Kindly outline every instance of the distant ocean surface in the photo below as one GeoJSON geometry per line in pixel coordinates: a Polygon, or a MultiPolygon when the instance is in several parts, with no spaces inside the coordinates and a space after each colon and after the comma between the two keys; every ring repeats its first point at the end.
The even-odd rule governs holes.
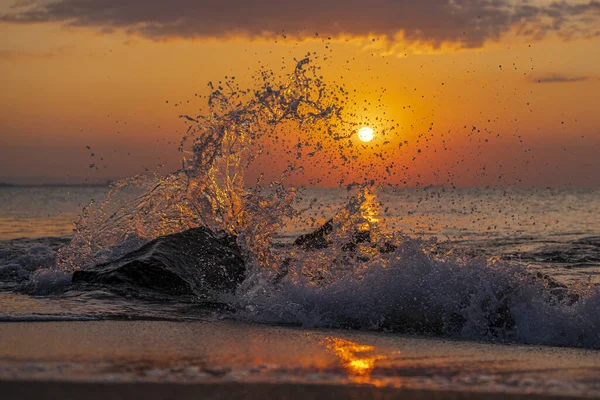
{"type": "Polygon", "coordinates": [[[18,238],[32,238],[54,236],[69,236],[73,234],[74,222],[78,219],[83,206],[87,205],[92,199],[101,200],[105,198],[108,187],[98,186],[91,187],[73,186],[7,186],[0,188],[0,240],[8,240],[18,238]]]}

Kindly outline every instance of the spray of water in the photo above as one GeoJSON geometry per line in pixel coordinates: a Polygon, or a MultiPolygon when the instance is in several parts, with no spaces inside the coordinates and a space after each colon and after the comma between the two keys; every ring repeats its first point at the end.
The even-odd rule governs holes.
{"type": "Polygon", "coordinates": [[[62,269],[69,271],[112,260],[154,238],[200,226],[234,235],[243,254],[249,273],[235,294],[223,295],[222,300],[236,307],[238,317],[254,321],[285,322],[314,326],[390,329],[406,332],[442,334],[473,338],[499,338],[524,342],[599,347],[599,320],[592,313],[600,298],[596,290],[565,294],[554,294],[547,279],[499,261],[465,257],[441,249],[436,241],[410,238],[399,232],[384,231],[379,227],[375,182],[365,179],[359,184],[352,182],[347,171],[360,163],[360,158],[350,139],[360,124],[346,108],[352,101],[348,91],[342,85],[328,84],[319,76],[319,69],[307,58],[299,61],[291,73],[283,79],[264,69],[258,74],[256,89],[242,90],[233,79],[218,85],[212,85],[207,106],[202,114],[182,117],[191,125],[181,143],[182,168],[168,175],[154,171],[122,181],[113,186],[106,201],[87,207],[79,222],[72,243],[59,251],[58,262],[62,269]],[[297,240],[296,245],[273,246],[273,238],[286,222],[302,216],[295,202],[300,191],[287,182],[303,173],[307,160],[333,171],[345,169],[339,184],[350,184],[353,194],[347,203],[314,235],[297,240]],[[256,162],[264,162],[276,149],[290,156],[271,165],[275,179],[260,175],[253,185],[248,185],[247,173],[256,162]],[[297,142],[286,139],[291,131],[297,134],[297,142]]]}
{"type": "Polygon", "coordinates": [[[349,137],[357,124],[343,121],[342,110],[347,97],[342,87],[327,85],[318,75],[318,68],[307,58],[299,61],[291,74],[282,80],[270,71],[264,70],[258,75],[257,89],[244,91],[231,79],[217,86],[210,84],[211,91],[207,106],[202,114],[194,116],[181,116],[191,124],[181,143],[182,169],[169,174],[153,171],[118,182],[111,188],[106,201],[88,206],[76,226],[76,233],[70,245],[59,252],[58,263],[63,269],[70,270],[89,267],[115,258],[145,242],[160,236],[200,226],[236,235],[250,262],[272,267],[277,264],[269,259],[269,244],[274,232],[279,228],[284,217],[293,217],[295,210],[291,206],[297,190],[284,184],[289,175],[302,173],[301,157],[306,148],[322,146],[325,141],[335,141],[349,137]],[[269,148],[284,140],[281,133],[291,130],[311,133],[304,143],[295,146],[298,156],[277,167],[281,169],[277,179],[267,182],[260,176],[252,188],[246,186],[245,177],[248,167],[269,148]]]}

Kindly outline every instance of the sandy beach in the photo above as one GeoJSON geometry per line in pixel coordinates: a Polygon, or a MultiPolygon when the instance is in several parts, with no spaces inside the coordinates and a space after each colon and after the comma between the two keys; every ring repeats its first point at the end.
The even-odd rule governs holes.
{"type": "Polygon", "coordinates": [[[108,383],[42,382],[0,382],[0,389],[8,398],[31,399],[62,399],[66,400],[77,399],[146,399],[150,400],[161,399],[289,399],[372,399],[376,400],[399,399],[421,400],[486,399],[507,399],[516,400],[520,399],[549,400],[578,398],[579,397],[542,395],[530,393],[501,393],[405,389],[312,384],[192,384],[126,383],[112,384],[108,383]]]}
{"type": "Polygon", "coordinates": [[[142,398],[146,399],[237,398],[368,398],[377,399],[400,398],[417,399],[496,398],[592,398],[600,396],[600,358],[597,351],[520,345],[505,345],[457,341],[379,333],[301,329],[225,321],[183,322],[138,321],[132,322],[105,321],[89,322],[4,323],[0,325],[0,392],[12,399],[54,398],[59,399],[142,398]]]}

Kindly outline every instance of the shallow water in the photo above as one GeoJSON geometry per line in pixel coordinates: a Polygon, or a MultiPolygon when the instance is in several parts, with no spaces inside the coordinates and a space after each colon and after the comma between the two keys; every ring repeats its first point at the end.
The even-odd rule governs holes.
{"type": "MultiPolygon", "coordinates": [[[[513,395],[573,396],[596,398],[600,393],[600,359],[593,350],[545,348],[530,346],[506,346],[384,334],[252,325],[214,319],[185,323],[136,321],[25,323],[8,324],[0,333],[0,380],[41,381],[103,383],[104,387],[81,388],[83,394],[93,394],[97,391],[119,389],[110,385],[135,382],[134,395],[145,396],[147,390],[166,390],[170,395],[181,392],[181,388],[145,387],[147,383],[180,384],[194,388],[195,393],[181,398],[197,398],[199,394],[222,399],[242,389],[244,398],[268,398],[271,389],[260,384],[276,384],[285,392],[285,385],[296,385],[285,394],[287,398],[321,398],[397,398],[401,393],[406,398],[494,398],[492,394],[513,395]],[[211,393],[211,386],[190,386],[196,384],[221,386],[211,393]],[[376,388],[390,388],[392,392],[377,392],[376,388]],[[421,396],[414,396],[418,390],[427,391],[421,396]]],[[[281,392],[272,396],[280,398],[285,395],[281,392]]],[[[58,387],[68,392],[69,386],[58,387]]]]}

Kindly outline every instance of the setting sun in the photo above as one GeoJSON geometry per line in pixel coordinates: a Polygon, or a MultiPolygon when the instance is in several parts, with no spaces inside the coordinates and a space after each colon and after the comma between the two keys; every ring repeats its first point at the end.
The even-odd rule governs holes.
{"type": "Polygon", "coordinates": [[[370,142],[374,137],[374,132],[372,128],[368,127],[362,127],[358,132],[359,139],[364,142],[370,142]]]}

